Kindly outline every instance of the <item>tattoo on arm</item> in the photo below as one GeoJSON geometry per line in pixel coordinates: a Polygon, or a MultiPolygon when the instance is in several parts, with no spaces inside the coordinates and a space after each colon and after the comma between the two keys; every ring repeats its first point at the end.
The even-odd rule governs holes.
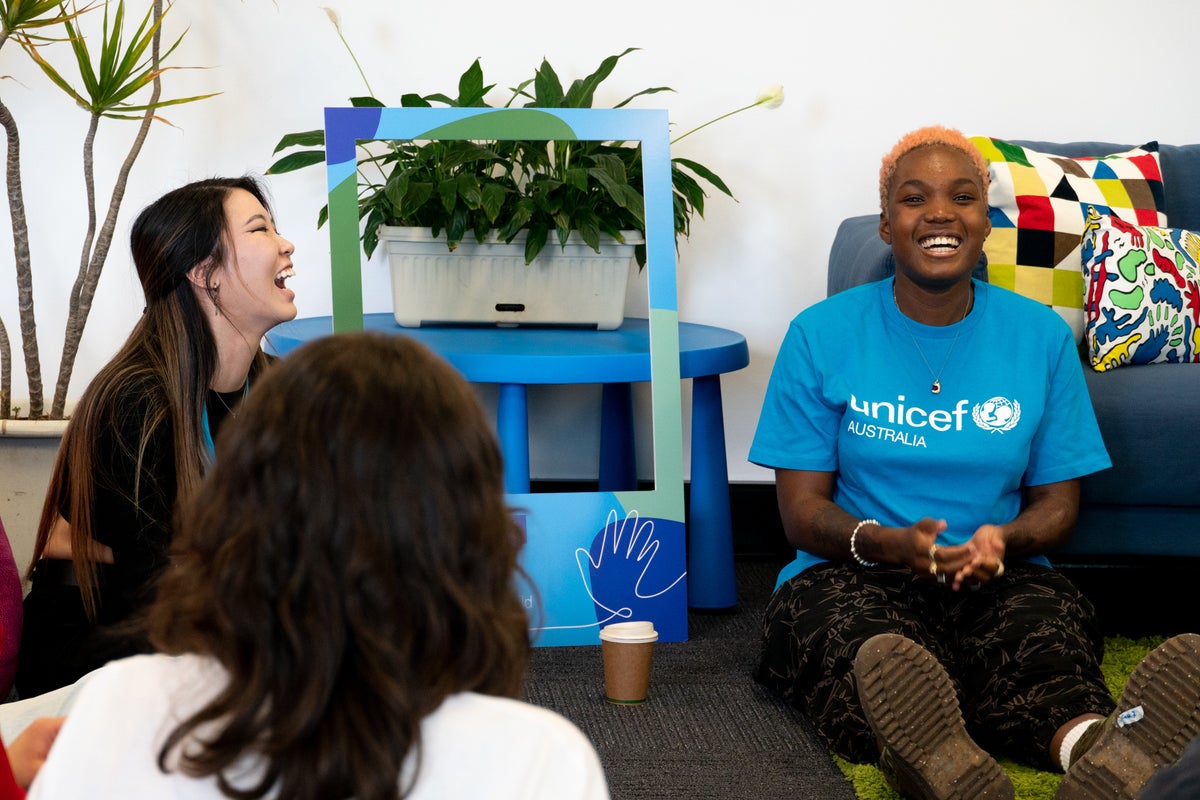
{"type": "Polygon", "coordinates": [[[830,503],[813,514],[810,523],[813,540],[820,552],[844,556],[849,553],[849,539],[854,523],[853,517],[835,504],[830,503]]]}

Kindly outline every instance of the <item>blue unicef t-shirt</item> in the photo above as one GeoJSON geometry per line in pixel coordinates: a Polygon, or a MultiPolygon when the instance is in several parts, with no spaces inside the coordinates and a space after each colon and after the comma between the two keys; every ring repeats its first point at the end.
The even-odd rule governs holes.
{"type": "MultiPolygon", "coordinates": [[[[893,300],[891,278],[842,292],[803,311],[791,322],[772,373],[748,460],[767,468],[837,472],[834,502],[859,519],[874,518],[886,526],[907,526],[923,517],[947,520],[948,528],[938,538],[945,545],[967,541],[981,524],[1010,522],[1021,511],[1022,487],[1073,479],[1110,466],[1069,328],[1053,310],[1012,292],[976,280],[974,305],[964,321],[946,327],[926,326],[902,316],[893,300]],[[944,363],[939,394],[932,393],[933,374],[944,363]]],[[[796,559],[780,572],[779,584],[824,559],[799,550],[796,559]]]]}

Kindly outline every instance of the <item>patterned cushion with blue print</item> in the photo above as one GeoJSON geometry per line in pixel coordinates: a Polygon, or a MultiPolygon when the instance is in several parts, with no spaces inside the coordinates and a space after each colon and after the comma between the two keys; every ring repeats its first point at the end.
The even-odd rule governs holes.
{"type": "Polygon", "coordinates": [[[1186,230],[1134,225],[1094,208],[1090,209],[1082,249],[1082,272],[1085,283],[1085,343],[1092,368],[1101,372],[1132,364],[1200,362],[1200,234],[1186,230]]]}

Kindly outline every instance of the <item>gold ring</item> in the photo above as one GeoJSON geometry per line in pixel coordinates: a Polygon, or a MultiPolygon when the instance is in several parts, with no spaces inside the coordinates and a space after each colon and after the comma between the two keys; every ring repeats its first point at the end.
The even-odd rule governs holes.
{"type": "Polygon", "coordinates": [[[936,553],[938,548],[936,543],[930,545],[928,552],[928,556],[930,560],[930,565],[929,570],[931,575],[936,576],[938,573],[938,569],[936,561],[936,553]]]}
{"type": "Polygon", "coordinates": [[[1004,573],[1005,569],[1004,564],[1002,560],[997,560],[997,566],[996,571],[993,577],[997,578],[1001,577],[1004,573]]]}
{"type": "Polygon", "coordinates": [[[931,575],[937,576],[938,572],[938,567],[936,561],[931,561],[929,569],[931,575]]]}

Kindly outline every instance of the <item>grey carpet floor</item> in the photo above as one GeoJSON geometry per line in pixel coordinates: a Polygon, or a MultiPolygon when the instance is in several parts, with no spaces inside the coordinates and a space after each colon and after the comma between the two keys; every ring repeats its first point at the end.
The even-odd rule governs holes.
{"type": "Polygon", "coordinates": [[[760,618],[781,563],[769,561],[747,561],[737,563],[739,604],[732,613],[690,613],[688,642],[656,644],[648,702],[638,706],[615,706],[604,701],[600,647],[535,648],[525,691],[529,702],[555,710],[574,722],[592,741],[600,755],[614,800],[650,800],[684,798],[691,800],[806,800],[854,800],[855,794],[805,718],[753,681],[750,675],[757,658],[760,618]]]}

